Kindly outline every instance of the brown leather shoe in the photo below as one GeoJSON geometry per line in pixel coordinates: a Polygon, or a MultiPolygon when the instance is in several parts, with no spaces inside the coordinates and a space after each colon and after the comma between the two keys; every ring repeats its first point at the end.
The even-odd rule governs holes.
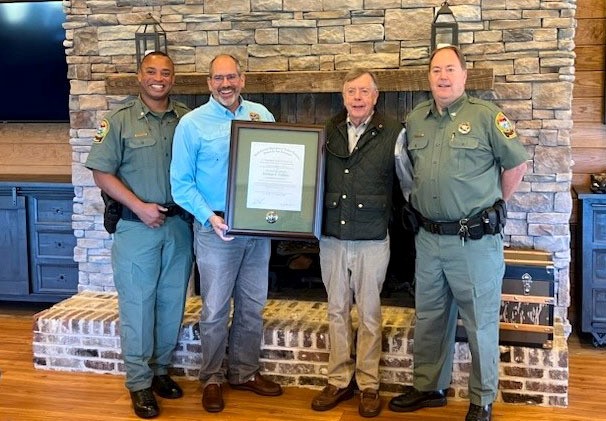
{"type": "Polygon", "coordinates": [[[341,389],[329,384],[317,395],[312,400],[311,406],[313,410],[320,411],[325,411],[334,408],[338,403],[353,398],[353,390],[350,386],[341,389]]]}
{"type": "Polygon", "coordinates": [[[378,415],[381,411],[382,402],[380,397],[378,391],[373,389],[368,388],[363,390],[360,394],[359,413],[363,417],[374,417],[378,415]]]}
{"type": "Polygon", "coordinates": [[[244,383],[238,384],[234,384],[230,383],[231,389],[251,391],[259,395],[266,396],[277,396],[282,395],[283,391],[280,385],[272,381],[265,378],[259,373],[257,372],[250,380],[244,383]]]}
{"type": "Polygon", "coordinates": [[[205,386],[202,393],[202,404],[204,409],[208,412],[214,413],[221,412],[224,408],[224,402],[222,396],[222,385],[212,383],[205,386]]]}

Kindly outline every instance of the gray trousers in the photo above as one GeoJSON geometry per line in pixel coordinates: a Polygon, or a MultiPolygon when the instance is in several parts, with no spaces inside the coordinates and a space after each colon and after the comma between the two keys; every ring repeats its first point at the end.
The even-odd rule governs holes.
{"type": "Polygon", "coordinates": [[[416,280],[415,293],[416,321],[414,333],[414,388],[423,391],[446,389],[450,386],[453,364],[457,317],[459,313],[467,333],[472,360],[469,381],[469,393],[471,404],[484,405],[492,403],[496,397],[498,385],[499,353],[498,342],[502,280],[505,268],[501,235],[486,235],[478,240],[469,240],[463,243],[457,235],[436,235],[421,229],[416,238],[416,280]]]}
{"type": "Polygon", "coordinates": [[[167,218],[161,227],[152,229],[139,222],[120,220],[114,237],[112,249],[112,264],[115,284],[118,294],[121,347],[126,370],[126,387],[133,392],[150,387],[153,376],[166,374],[171,363],[172,355],[177,343],[183,315],[187,287],[193,261],[192,232],[191,225],[175,216],[167,218]]]}

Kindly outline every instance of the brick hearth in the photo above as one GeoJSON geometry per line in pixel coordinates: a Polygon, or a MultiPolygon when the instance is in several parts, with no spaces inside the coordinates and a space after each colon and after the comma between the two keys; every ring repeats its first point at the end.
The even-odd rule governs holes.
{"type": "MultiPolygon", "coordinates": [[[[35,315],[33,346],[34,364],[39,369],[117,374],[124,375],[124,369],[121,358],[116,294],[112,293],[97,293],[84,291],[35,315]]],[[[325,302],[269,300],[264,313],[265,327],[262,348],[262,368],[265,373],[283,385],[319,389],[325,384],[329,342],[325,302]]],[[[546,406],[566,406],[568,401],[568,352],[562,324],[556,320],[553,348],[547,349],[513,346],[501,346],[500,385],[499,401],[511,403],[525,403],[546,406]]],[[[401,386],[412,382],[412,357],[414,309],[383,306],[383,352],[381,364],[381,389],[387,394],[397,393],[401,386]]],[[[192,379],[197,379],[200,350],[198,320],[202,302],[197,296],[188,298],[178,346],[174,356],[174,375],[192,379]]],[[[467,343],[457,343],[450,396],[455,399],[467,398],[467,381],[470,364],[470,355],[467,343]]]]}

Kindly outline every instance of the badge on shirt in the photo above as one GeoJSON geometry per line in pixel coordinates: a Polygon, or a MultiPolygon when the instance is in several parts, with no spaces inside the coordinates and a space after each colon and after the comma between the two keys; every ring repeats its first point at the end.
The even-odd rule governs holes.
{"type": "Polygon", "coordinates": [[[254,112],[250,112],[249,115],[250,121],[260,121],[260,115],[258,113],[254,112]]]}
{"type": "Polygon", "coordinates": [[[463,134],[467,134],[470,133],[471,129],[471,123],[469,122],[464,122],[460,124],[458,128],[459,133],[463,134]]]}
{"type": "Polygon", "coordinates": [[[108,133],[110,125],[108,120],[107,119],[103,119],[100,123],[95,134],[93,141],[95,143],[102,143],[104,139],[108,133]]]}
{"type": "Polygon", "coordinates": [[[514,124],[505,116],[503,112],[499,112],[496,116],[495,123],[499,131],[508,139],[513,139],[517,137],[514,124]]]}

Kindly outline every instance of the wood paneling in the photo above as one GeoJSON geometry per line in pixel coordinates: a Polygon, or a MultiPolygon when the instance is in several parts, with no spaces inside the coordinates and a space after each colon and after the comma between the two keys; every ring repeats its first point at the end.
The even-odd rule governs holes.
{"type": "Polygon", "coordinates": [[[606,17],[606,0],[577,0],[576,3],[577,10],[576,11],[576,18],[580,19],[599,18],[606,17]]]}
{"type": "Polygon", "coordinates": [[[606,34],[606,18],[589,18],[587,19],[579,19],[578,22],[575,35],[575,41],[580,45],[603,45],[606,34]]]}
{"type": "Polygon", "coordinates": [[[575,122],[572,132],[572,135],[575,139],[575,148],[606,148],[606,125],[598,125],[591,123],[575,122]]]}
{"type": "Polygon", "coordinates": [[[575,49],[576,58],[575,63],[575,68],[577,72],[590,71],[604,71],[605,55],[606,49],[604,45],[579,45],[578,43],[575,49]]]}
{"type": "Polygon", "coordinates": [[[602,172],[606,170],[606,148],[581,148],[576,150],[574,158],[575,164],[573,168],[575,173],[584,173],[589,174],[598,172],[602,172]]]}
{"type": "Polygon", "coordinates": [[[577,72],[574,87],[573,96],[579,98],[585,98],[602,97],[604,92],[604,79],[605,75],[604,71],[587,71],[585,72],[577,72]]]}
{"type": "Polygon", "coordinates": [[[604,116],[604,99],[603,95],[598,97],[592,97],[588,98],[578,97],[573,97],[572,106],[573,113],[572,117],[574,122],[594,122],[600,124],[604,116]]]}
{"type": "Polygon", "coordinates": [[[32,174],[71,175],[71,148],[69,142],[69,123],[2,123],[0,127],[0,174],[32,174]]]}

